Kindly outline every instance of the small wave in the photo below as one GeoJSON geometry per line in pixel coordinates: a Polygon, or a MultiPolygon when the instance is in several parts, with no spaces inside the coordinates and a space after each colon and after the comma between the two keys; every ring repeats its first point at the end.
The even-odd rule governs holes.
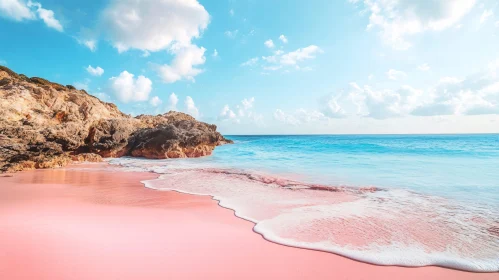
{"type": "Polygon", "coordinates": [[[144,181],[146,187],[166,191],[170,190],[199,195],[209,195],[218,200],[220,205],[234,210],[237,216],[255,223],[254,230],[268,240],[286,245],[335,253],[360,261],[381,265],[420,266],[433,265],[477,272],[499,272],[499,214],[493,210],[477,205],[465,205],[440,197],[424,195],[401,189],[381,189],[374,187],[359,188],[347,186],[338,187],[325,185],[310,184],[243,170],[221,169],[162,163],[129,159],[115,162],[131,170],[153,171],[161,174],[158,179],[144,181]]]}

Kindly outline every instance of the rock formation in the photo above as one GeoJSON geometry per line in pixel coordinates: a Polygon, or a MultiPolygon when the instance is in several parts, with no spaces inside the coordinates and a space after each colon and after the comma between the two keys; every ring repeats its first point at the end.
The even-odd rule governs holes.
{"type": "Polygon", "coordinates": [[[114,104],[104,102],[82,90],[78,90],[69,85],[65,86],[35,77],[29,78],[23,74],[18,74],[0,65],[0,172],[39,168],[61,167],[74,161],[100,161],[102,157],[114,157],[129,156],[159,159],[168,158],[195,157],[210,155],[215,146],[233,142],[226,139],[216,130],[216,126],[197,121],[189,115],[171,111],[165,114],[156,116],[142,115],[134,118],[121,112],[114,104]]]}

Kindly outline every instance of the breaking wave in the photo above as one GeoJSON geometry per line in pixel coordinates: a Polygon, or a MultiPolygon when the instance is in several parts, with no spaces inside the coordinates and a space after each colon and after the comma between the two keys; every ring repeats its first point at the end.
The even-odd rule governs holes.
{"type": "Polygon", "coordinates": [[[304,183],[259,173],[233,169],[210,168],[187,164],[124,158],[110,161],[132,171],[148,171],[160,174],[158,179],[143,181],[146,187],[163,191],[176,191],[191,194],[212,196],[223,207],[233,209],[237,216],[255,223],[254,231],[260,234],[267,240],[286,245],[335,253],[360,261],[381,265],[420,266],[434,265],[475,272],[499,272],[499,210],[479,205],[471,205],[440,197],[425,195],[403,189],[385,189],[373,187],[330,186],[304,183]]]}

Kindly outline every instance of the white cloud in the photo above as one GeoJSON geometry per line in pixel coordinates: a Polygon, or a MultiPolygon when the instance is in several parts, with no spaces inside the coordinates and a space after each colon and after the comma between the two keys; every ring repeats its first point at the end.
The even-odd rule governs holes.
{"type": "Polygon", "coordinates": [[[174,93],[172,93],[169,97],[169,109],[172,110],[176,111],[177,109],[178,100],[179,100],[176,94],[174,93]]]}
{"type": "Polygon", "coordinates": [[[95,68],[93,68],[90,64],[86,69],[88,73],[89,73],[94,76],[100,76],[104,73],[104,69],[102,69],[102,68],[98,66],[95,68]]]}
{"type": "Polygon", "coordinates": [[[295,113],[296,118],[302,123],[308,123],[312,122],[325,121],[328,119],[324,113],[315,110],[309,111],[306,110],[302,108],[299,108],[295,113]]]}
{"type": "Polygon", "coordinates": [[[499,64],[495,63],[491,63],[486,71],[461,79],[453,77],[443,77],[437,84],[426,89],[419,89],[408,86],[403,86],[396,90],[388,89],[384,89],[378,90],[368,86],[361,87],[354,83],[351,84],[351,90],[350,95],[354,96],[359,108],[360,115],[380,119],[412,115],[421,116],[466,115],[499,114],[499,64]]]}
{"type": "Polygon", "coordinates": [[[257,64],[259,60],[259,58],[257,57],[253,58],[252,58],[245,62],[240,65],[242,66],[253,66],[257,64]]]}
{"type": "Polygon", "coordinates": [[[272,40],[270,39],[268,39],[268,40],[264,42],[264,45],[268,48],[274,48],[275,46],[272,40]]]}
{"type": "Polygon", "coordinates": [[[339,105],[339,101],[338,100],[340,99],[341,95],[335,95],[337,96],[332,96],[327,100],[326,100],[324,108],[322,111],[323,114],[331,118],[342,118],[346,116],[346,113],[344,109],[339,105]]]}
{"type": "MultiPolygon", "coordinates": [[[[364,6],[370,14],[369,19],[368,30],[376,29],[379,30],[382,40],[387,44],[396,49],[402,50],[410,48],[412,45],[408,39],[412,35],[428,31],[441,31],[459,25],[460,20],[475,6],[477,0],[443,0],[421,1],[397,0],[363,0],[364,6]]],[[[356,3],[360,1],[349,1],[356,3]]]]}
{"type": "Polygon", "coordinates": [[[114,77],[110,78],[110,89],[120,102],[127,103],[133,101],[147,101],[149,98],[149,94],[152,89],[152,84],[151,80],[141,75],[135,79],[133,74],[126,71],[122,71],[118,77],[114,77]]]}
{"type": "Polygon", "coordinates": [[[493,12],[490,10],[484,10],[484,11],[481,16],[480,19],[480,24],[482,24],[489,18],[493,15],[493,12]]]}
{"type": "Polygon", "coordinates": [[[162,80],[169,83],[184,79],[193,81],[195,76],[203,71],[193,67],[205,63],[204,53],[205,49],[192,44],[192,39],[200,37],[201,33],[208,27],[210,16],[203,6],[196,0],[177,1],[173,0],[150,0],[146,1],[124,0],[113,0],[102,13],[101,20],[101,26],[106,37],[120,53],[132,49],[137,49],[146,52],[155,52],[163,50],[167,50],[175,56],[171,65],[163,65],[157,68],[162,80]]]}
{"type": "Polygon", "coordinates": [[[92,51],[93,52],[97,50],[97,46],[98,42],[97,38],[98,38],[96,31],[86,28],[81,28],[81,29],[77,36],[74,37],[80,45],[82,45],[86,47],[92,51]]]}
{"type": "Polygon", "coordinates": [[[426,63],[423,64],[418,66],[418,69],[421,71],[425,71],[425,72],[430,70],[430,66],[426,63]]]}
{"type": "Polygon", "coordinates": [[[210,16],[203,6],[196,0],[175,1],[173,0],[150,0],[146,1],[124,0],[114,0],[107,6],[102,14],[101,19],[105,35],[120,52],[130,49],[136,49],[154,52],[167,49],[175,44],[182,45],[190,45],[192,38],[198,38],[203,30],[207,28],[210,20],[210,16]]]}
{"type": "Polygon", "coordinates": [[[499,21],[496,21],[495,23],[495,27],[499,27],[499,21]]]}
{"type": "Polygon", "coordinates": [[[239,120],[234,112],[230,109],[229,105],[225,105],[219,115],[219,120],[231,120],[237,123],[239,122],[239,120]]]}
{"type": "Polygon", "coordinates": [[[153,107],[157,107],[162,104],[162,100],[157,96],[152,97],[149,101],[149,102],[153,107]]]}
{"type": "Polygon", "coordinates": [[[254,104],[255,99],[256,98],[252,97],[248,99],[247,98],[243,99],[241,103],[242,103],[243,108],[246,110],[251,109],[253,106],[253,102],[254,104]]]}
{"type": "Polygon", "coordinates": [[[3,17],[11,19],[16,21],[31,20],[36,19],[36,16],[24,2],[19,0],[6,0],[0,1],[0,13],[3,17]]]}
{"type": "Polygon", "coordinates": [[[396,70],[394,69],[390,69],[387,73],[388,78],[392,80],[398,80],[407,76],[407,74],[405,72],[396,70]]]}
{"type": "Polygon", "coordinates": [[[169,65],[165,64],[158,67],[157,66],[157,70],[159,75],[165,83],[172,83],[181,80],[195,81],[194,77],[203,72],[203,70],[195,67],[196,66],[204,64],[206,59],[204,55],[206,49],[202,47],[201,48],[194,45],[190,45],[188,46],[184,46],[180,48],[170,50],[175,56],[173,62],[169,65]]]}
{"type": "Polygon", "coordinates": [[[286,44],[287,42],[288,44],[288,40],[286,36],[284,35],[280,35],[279,38],[279,40],[283,41],[282,42],[286,44]]]}
{"type": "Polygon", "coordinates": [[[470,115],[493,114],[499,114],[499,78],[497,75],[497,66],[486,72],[470,76],[464,79],[452,78],[444,78],[434,87],[428,90],[428,98],[410,113],[414,115],[422,115],[426,116],[433,115],[470,115]]]}
{"type": "Polygon", "coordinates": [[[193,99],[189,96],[187,96],[185,100],[186,112],[195,118],[198,118],[199,116],[199,111],[197,107],[196,107],[193,99]]]}
{"type": "Polygon", "coordinates": [[[237,35],[239,31],[240,30],[232,30],[234,31],[227,30],[229,31],[225,31],[224,34],[228,37],[232,39],[234,39],[237,35]]]}
{"type": "Polygon", "coordinates": [[[39,18],[43,20],[46,25],[51,28],[55,29],[60,32],[61,32],[63,31],[63,27],[60,23],[54,16],[54,12],[51,10],[44,9],[40,3],[28,1],[27,6],[30,7],[36,8],[36,14],[37,12],[39,18]]]}
{"type": "Polygon", "coordinates": [[[315,110],[309,111],[301,108],[292,113],[286,113],[280,109],[276,109],[273,115],[275,120],[291,125],[295,126],[306,123],[322,121],[327,121],[328,119],[323,113],[315,110]]]}
{"type": "Polygon", "coordinates": [[[56,19],[52,10],[44,9],[40,3],[30,1],[26,2],[19,0],[2,0],[0,3],[0,15],[7,18],[17,21],[41,19],[47,26],[56,30],[62,32],[64,29],[60,22],[56,19]]]}
{"type": "Polygon", "coordinates": [[[218,117],[219,120],[224,121],[230,120],[235,123],[240,123],[243,121],[248,121],[257,123],[262,121],[262,116],[254,113],[252,109],[256,98],[252,97],[250,98],[245,98],[238,104],[234,106],[234,111],[228,104],[223,107],[218,117]]]}
{"type": "Polygon", "coordinates": [[[213,57],[218,57],[219,54],[218,53],[217,49],[214,49],[212,56],[213,57]]]}
{"type": "Polygon", "coordinates": [[[90,40],[78,40],[79,43],[85,46],[91,50],[93,53],[97,48],[97,41],[92,39],[88,39],[90,40]]]}
{"type": "Polygon", "coordinates": [[[280,63],[284,65],[295,65],[299,62],[304,60],[311,59],[315,58],[315,55],[323,52],[318,46],[314,45],[310,45],[310,46],[303,48],[298,49],[295,51],[284,54],[280,57],[280,63]]]}
{"type": "MultiPolygon", "coordinates": [[[[323,52],[318,46],[314,45],[310,45],[310,46],[303,48],[298,49],[294,51],[289,52],[285,52],[281,50],[274,51],[274,55],[266,56],[261,57],[262,61],[261,66],[264,71],[263,74],[268,74],[267,70],[268,71],[276,71],[288,67],[285,71],[289,71],[289,66],[296,70],[307,71],[313,70],[311,67],[303,67],[299,65],[303,61],[314,59],[318,53],[319,54],[323,52]]],[[[258,64],[260,58],[256,57],[241,64],[241,66],[254,66],[258,64]]]]}
{"type": "Polygon", "coordinates": [[[276,109],[273,115],[276,120],[292,125],[296,125],[300,124],[300,121],[293,116],[293,115],[285,113],[280,109],[276,109]]]}

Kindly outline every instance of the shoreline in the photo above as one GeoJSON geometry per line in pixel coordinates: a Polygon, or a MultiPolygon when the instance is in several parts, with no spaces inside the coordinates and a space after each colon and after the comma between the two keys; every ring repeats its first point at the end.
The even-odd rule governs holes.
{"type": "Polygon", "coordinates": [[[210,196],[203,196],[171,191],[159,191],[144,187],[141,182],[159,177],[152,173],[106,171],[107,163],[74,165],[77,169],[66,168],[28,171],[1,178],[0,197],[0,213],[0,247],[4,248],[0,256],[0,279],[155,279],[204,279],[208,278],[229,279],[276,278],[297,279],[401,279],[497,279],[498,273],[474,273],[432,266],[418,268],[394,266],[382,266],[359,262],[336,254],[278,244],[268,240],[254,230],[254,223],[237,216],[234,210],[218,205],[219,201],[210,196]],[[98,167],[104,170],[83,170],[90,167],[98,167]]]}

